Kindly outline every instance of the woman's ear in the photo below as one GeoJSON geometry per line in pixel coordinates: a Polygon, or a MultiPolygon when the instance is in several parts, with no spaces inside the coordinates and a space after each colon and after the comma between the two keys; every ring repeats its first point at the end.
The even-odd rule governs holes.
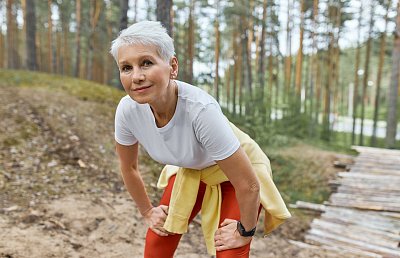
{"type": "Polygon", "coordinates": [[[179,67],[177,58],[174,56],[173,56],[170,61],[170,78],[173,79],[177,78],[178,74],[179,67]]]}

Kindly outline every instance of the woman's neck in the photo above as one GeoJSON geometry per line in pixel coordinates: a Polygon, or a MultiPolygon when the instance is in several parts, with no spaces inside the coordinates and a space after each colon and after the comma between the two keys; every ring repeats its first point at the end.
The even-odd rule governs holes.
{"type": "Polygon", "coordinates": [[[166,125],[171,120],[175,113],[175,111],[177,104],[178,88],[176,82],[170,79],[169,86],[167,89],[167,93],[164,97],[163,100],[160,101],[158,105],[150,105],[152,111],[155,118],[156,123],[158,127],[162,127],[166,125]]]}

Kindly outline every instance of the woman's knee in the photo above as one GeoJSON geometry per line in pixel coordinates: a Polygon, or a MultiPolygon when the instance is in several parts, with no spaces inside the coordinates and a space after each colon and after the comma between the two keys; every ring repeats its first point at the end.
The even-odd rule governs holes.
{"type": "Polygon", "coordinates": [[[219,258],[249,258],[250,248],[250,243],[246,245],[245,246],[233,249],[226,250],[224,251],[220,251],[216,253],[216,257],[219,258]]]}
{"type": "Polygon", "coordinates": [[[159,236],[149,229],[146,236],[144,255],[145,258],[172,258],[175,251],[177,247],[181,237],[179,234],[166,236],[165,237],[159,236]]]}

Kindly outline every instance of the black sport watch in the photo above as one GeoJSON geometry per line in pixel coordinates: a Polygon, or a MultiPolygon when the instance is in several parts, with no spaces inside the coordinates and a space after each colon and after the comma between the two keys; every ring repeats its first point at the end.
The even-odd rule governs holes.
{"type": "Polygon", "coordinates": [[[249,231],[246,231],[244,227],[240,221],[238,221],[237,224],[237,229],[240,235],[244,237],[250,237],[254,236],[256,229],[256,227],[255,227],[249,231]]]}

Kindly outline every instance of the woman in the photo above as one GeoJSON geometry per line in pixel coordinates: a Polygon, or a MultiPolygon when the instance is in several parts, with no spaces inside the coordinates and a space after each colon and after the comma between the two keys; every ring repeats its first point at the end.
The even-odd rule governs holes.
{"type": "Polygon", "coordinates": [[[119,157],[122,176],[128,190],[149,228],[146,237],[144,257],[172,257],[176,249],[182,234],[187,231],[187,226],[201,209],[202,225],[208,252],[219,257],[248,257],[252,238],[254,234],[260,209],[266,209],[266,231],[270,231],[290,216],[271,178],[268,159],[255,142],[229,122],[222,113],[218,104],[210,95],[198,88],[177,80],[179,63],[174,54],[173,41],[159,22],[144,21],[135,24],[124,30],[120,34],[112,43],[111,52],[119,68],[121,81],[127,95],[121,99],[116,111],[115,122],[116,151],[119,157]],[[163,164],[174,165],[165,167],[161,174],[158,185],[165,188],[164,193],[158,206],[153,206],[146,192],[144,183],[139,172],[138,164],[139,142],[153,159],[163,164]]]}

